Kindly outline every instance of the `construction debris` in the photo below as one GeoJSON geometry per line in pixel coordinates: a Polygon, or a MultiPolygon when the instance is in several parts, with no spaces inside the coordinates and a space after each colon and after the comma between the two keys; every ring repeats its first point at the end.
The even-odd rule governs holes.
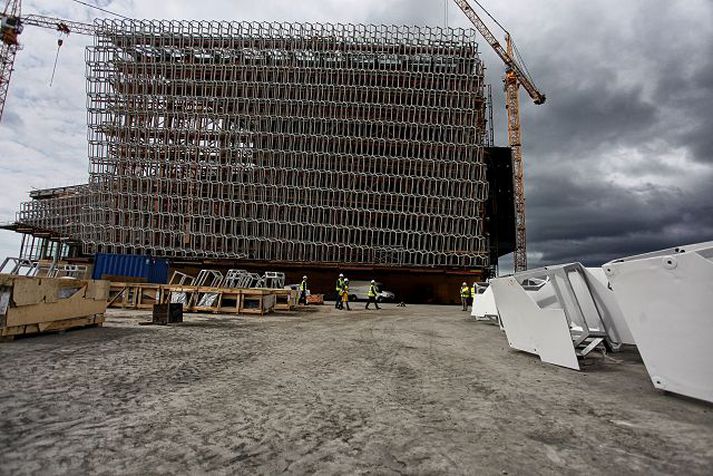
{"type": "Polygon", "coordinates": [[[266,272],[263,276],[243,270],[230,269],[224,274],[216,270],[204,269],[195,277],[177,271],[173,273],[168,284],[129,283],[112,282],[109,295],[109,307],[128,309],[152,309],[158,304],[172,303],[183,304],[183,311],[236,314],[266,314],[276,310],[293,310],[297,307],[298,291],[284,288],[285,278],[284,273],[274,272],[266,272]]]}

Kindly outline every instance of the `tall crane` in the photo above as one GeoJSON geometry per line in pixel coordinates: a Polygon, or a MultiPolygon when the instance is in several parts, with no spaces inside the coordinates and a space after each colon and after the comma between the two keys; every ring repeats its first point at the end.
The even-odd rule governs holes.
{"type": "Polygon", "coordinates": [[[510,33],[503,29],[506,34],[506,47],[504,48],[473,8],[467,0],[453,0],[505,64],[507,68],[504,79],[506,105],[508,121],[508,142],[512,151],[513,173],[513,182],[515,198],[515,211],[516,239],[513,263],[515,272],[527,270],[526,228],[525,211],[524,168],[522,153],[522,140],[520,116],[519,87],[522,86],[537,105],[543,104],[547,97],[539,91],[522,60],[517,53],[510,33]]]}
{"type": "Polygon", "coordinates": [[[2,118],[11,77],[17,52],[20,48],[19,38],[25,26],[28,25],[55,30],[62,34],[67,35],[71,33],[86,35],[94,35],[95,27],[90,24],[34,14],[23,17],[21,15],[21,0],[8,0],[0,17],[0,119],[2,118]]]}

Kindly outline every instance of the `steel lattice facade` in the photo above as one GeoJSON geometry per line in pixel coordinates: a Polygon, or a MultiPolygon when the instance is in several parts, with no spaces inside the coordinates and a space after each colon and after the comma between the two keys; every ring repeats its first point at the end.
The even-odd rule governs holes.
{"type": "Polygon", "coordinates": [[[86,252],[149,253],[156,256],[229,259],[280,263],[350,263],[426,267],[471,268],[488,266],[489,245],[483,224],[488,188],[483,152],[487,139],[484,73],[473,30],[365,25],[101,20],[94,45],[87,49],[90,181],[78,235],[86,252]]]}

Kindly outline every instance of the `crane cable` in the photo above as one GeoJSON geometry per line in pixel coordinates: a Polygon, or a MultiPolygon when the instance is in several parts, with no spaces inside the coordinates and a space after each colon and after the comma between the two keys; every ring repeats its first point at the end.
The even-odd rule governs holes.
{"type": "Polygon", "coordinates": [[[80,0],[72,0],[73,2],[86,6],[90,8],[96,9],[109,14],[115,16],[125,19],[130,19],[129,17],[122,15],[92,4],[84,2],[80,0]]]}
{"type": "Polygon", "coordinates": [[[521,66],[528,79],[531,83],[535,84],[535,81],[526,64],[523,59],[517,46],[513,40],[511,40],[518,64],[521,66]]]}
{"type": "Polygon", "coordinates": [[[493,17],[485,7],[477,0],[473,0],[475,4],[479,5],[478,6],[503,32],[509,35],[509,31],[493,17]]]}
{"type": "Polygon", "coordinates": [[[479,0],[472,0],[504,33],[510,37],[513,48],[515,54],[515,58],[513,58],[522,68],[524,73],[527,75],[528,80],[534,84],[534,80],[525,63],[512,37],[507,29],[481,4],[479,0]]]}
{"type": "Polygon", "coordinates": [[[63,40],[61,38],[57,41],[58,47],[57,45],[57,50],[53,68],[50,82],[49,86],[52,87],[55,76],[58,60],[60,49],[63,44],[63,40]]]}

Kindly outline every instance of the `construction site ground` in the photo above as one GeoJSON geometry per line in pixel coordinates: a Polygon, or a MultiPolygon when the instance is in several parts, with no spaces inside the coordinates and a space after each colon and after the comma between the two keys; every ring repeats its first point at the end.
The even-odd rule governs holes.
{"type": "Polygon", "coordinates": [[[655,391],[636,350],[593,358],[583,373],[540,363],[538,357],[510,350],[499,327],[475,321],[458,307],[385,305],[382,311],[365,311],[362,304],[353,304],[357,310],[339,312],[331,306],[313,307],[309,312],[253,317],[186,315],[184,324],[172,326],[139,326],[151,318],[148,312],[109,311],[105,327],[20,339],[0,345],[0,474],[81,474],[92,473],[168,474],[335,473],[373,472],[380,474],[418,473],[525,474],[569,473],[606,474],[709,474],[713,463],[713,405],[655,391]]]}

